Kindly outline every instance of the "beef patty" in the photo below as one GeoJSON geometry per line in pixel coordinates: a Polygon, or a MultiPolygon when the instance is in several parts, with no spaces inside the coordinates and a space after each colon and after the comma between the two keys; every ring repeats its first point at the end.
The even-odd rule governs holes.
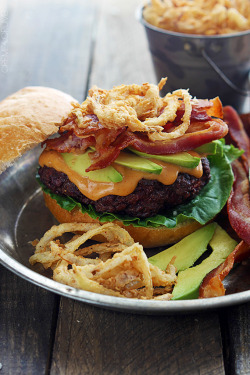
{"type": "Polygon", "coordinates": [[[127,215],[134,217],[145,218],[153,216],[162,213],[169,208],[182,204],[193,199],[208,182],[210,178],[210,168],[207,158],[202,158],[203,172],[203,177],[197,178],[185,173],[180,173],[173,185],[165,185],[155,180],[141,179],[136,188],[131,194],[124,196],[109,195],[94,201],[84,196],[74,184],[68,179],[67,175],[54,169],[45,166],[40,168],[38,172],[40,176],[42,183],[53,192],[60,195],[72,197],[77,201],[85,205],[91,204],[99,214],[106,212],[127,215]]]}

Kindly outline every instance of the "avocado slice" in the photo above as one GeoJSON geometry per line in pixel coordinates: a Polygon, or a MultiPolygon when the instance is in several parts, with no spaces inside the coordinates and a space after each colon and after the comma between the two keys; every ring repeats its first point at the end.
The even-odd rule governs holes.
{"type": "MultiPolygon", "coordinates": [[[[132,169],[137,170],[143,171],[156,174],[161,174],[162,170],[162,168],[160,165],[153,162],[144,158],[142,158],[131,153],[126,152],[122,151],[119,155],[114,162],[118,164],[132,169]]],[[[91,146],[90,147],[91,151],[95,151],[95,147],[91,146]]]]}
{"type": "Polygon", "coordinates": [[[175,164],[180,166],[189,168],[193,168],[197,167],[200,161],[200,157],[195,157],[186,152],[176,153],[177,154],[160,155],[156,155],[144,153],[134,149],[130,147],[129,150],[138,155],[145,158],[151,158],[161,160],[168,163],[175,164]]]}
{"type": "Polygon", "coordinates": [[[84,171],[91,165],[91,162],[88,153],[91,151],[88,151],[83,154],[63,153],[61,154],[65,162],[71,169],[79,174],[84,177],[88,177],[91,180],[99,182],[118,182],[122,181],[123,177],[116,169],[111,166],[98,170],[88,172],[84,171]]]}
{"type": "Polygon", "coordinates": [[[205,144],[199,147],[194,150],[195,151],[198,153],[204,153],[212,155],[216,154],[217,150],[218,146],[217,148],[217,143],[215,142],[212,142],[205,144]]]}
{"type": "Polygon", "coordinates": [[[161,166],[149,160],[135,155],[131,153],[123,152],[122,151],[115,161],[117,164],[136,170],[143,171],[156,174],[160,174],[162,170],[161,166]]]}
{"type": "Polygon", "coordinates": [[[151,264],[156,266],[163,270],[166,270],[166,268],[169,263],[174,256],[176,257],[174,264],[178,271],[184,270],[192,266],[195,262],[206,250],[209,242],[213,236],[217,223],[211,223],[206,226],[201,228],[187,236],[176,244],[169,248],[153,256],[148,259],[151,264]]]}
{"type": "Polygon", "coordinates": [[[218,224],[213,237],[209,243],[213,251],[210,256],[209,256],[198,265],[179,272],[176,285],[173,290],[173,295],[172,300],[193,299],[198,298],[199,294],[199,288],[201,283],[204,278],[209,272],[217,267],[224,262],[228,255],[233,251],[237,244],[237,242],[230,237],[218,224]]]}

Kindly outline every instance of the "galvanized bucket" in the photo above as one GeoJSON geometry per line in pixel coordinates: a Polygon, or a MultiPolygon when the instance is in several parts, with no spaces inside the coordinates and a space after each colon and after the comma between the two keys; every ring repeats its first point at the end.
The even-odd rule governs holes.
{"type": "Polygon", "coordinates": [[[140,9],[139,18],[145,28],[156,74],[158,80],[166,76],[168,77],[165,93],[180,88],[190,89],[191,95],[200,98],[211,98],[219,96],[224,105],[231,105],[240,112],[250,112],[250,31],[247,31],[234,34],[211,36],[207,36],[183,34],[162,29],[153,26],[144,20],[142,14],[142,9],[140,9]]]}

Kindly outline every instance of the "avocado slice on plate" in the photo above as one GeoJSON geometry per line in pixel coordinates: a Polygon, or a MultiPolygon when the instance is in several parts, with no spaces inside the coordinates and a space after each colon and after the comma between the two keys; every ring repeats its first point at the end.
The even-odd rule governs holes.
{"type": "Polygon", "coordinates": [[[170,261],[175,257],[174,265],[177,268],[177,272],[184,270],[192,266],[195,262],[207,249],[208,243],[212,238],[214,234],[217,223],[212,223],[201,228],[187,236],[177,243],[169,248],[149,258],[149,262],[163,270],[165,270],[170,261]]]}
{"type": "Polygon", "coordinates": [[[173,295],[172,300],[193,299],[198,298],[199,294],[199,288],[202,281],[207,274],[214,269],[224,262],[230,253],[236,248],[237,242],[230,237],[218,224],[213,237],[209,243],[213,251],[210,256],[205,259],[199,264],[195,266],[179,272],[176,285],[173,290],[173,295]]]}

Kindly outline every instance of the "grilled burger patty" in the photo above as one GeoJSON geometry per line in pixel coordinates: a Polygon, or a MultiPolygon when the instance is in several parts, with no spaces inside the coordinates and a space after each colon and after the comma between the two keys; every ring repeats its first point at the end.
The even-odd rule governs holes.
{"type": "Polygon", "coordinates": [[[203,174],[200,179],[185,173],[180,173],[173,185],[165,185],[155,180],[141,179],[133,193],[126,196],[109,195],[94,201],[84,196],[74,184],[68,179],[67,175],[52,168],[45,166],[40,168],[38,172],[40,176],[42,183],[46,186],[53,192],[60,195],[72,197],[77,201],[85,205],[91,204],[97,212],[102,213],[106,212],[127,215],[134,217],[143,218],[154,216],[170,208],[181,204],[193,199],[208,182],[210,178],[210,168],[207,158],[202,158],[203,174]]]}

